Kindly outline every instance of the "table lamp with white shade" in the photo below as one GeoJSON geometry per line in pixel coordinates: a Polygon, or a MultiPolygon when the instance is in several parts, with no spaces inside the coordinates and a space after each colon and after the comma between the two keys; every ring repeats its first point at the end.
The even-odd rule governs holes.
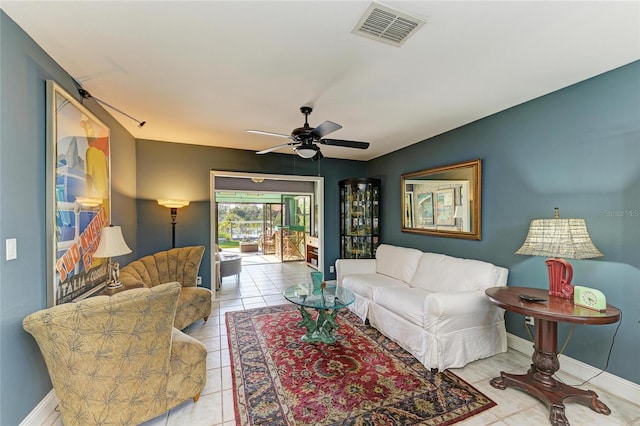
{"type": "Polygon", "coordinates": [[[132,250],[127,246],[122,234],[121,227],[110,225],[112,226],[102,228],[100,243],[94,253],[94,257],[99,258],[108,258],[108,274],[107,289],[114,289],[119,288],[123,285],[119,280],[119,266],[118,262],[112,262],[110,258],[131,253],[132,250]]]}

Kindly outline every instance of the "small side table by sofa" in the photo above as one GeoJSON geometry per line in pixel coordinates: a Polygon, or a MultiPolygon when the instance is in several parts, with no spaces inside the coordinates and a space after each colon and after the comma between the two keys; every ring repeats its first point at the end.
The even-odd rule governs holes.
{"type": "Polygon", "coordinates": [[[519,375],[501,372],[499,377],[491,379],[491,386],[500,389],[514,387],[530,394],[545,403],[549,409],[551,425],[558,426],[570,425],[565,415],[564,399],[569,399],[587,406],[596,412],[607,415],[612,411],[598,399],[598,395],[590,390],[585,391],[560,382],[554,379],[553,375],[559,368],[557,344],[557,323],[564,322],[587,325],[610,324],[619,321],[621,312],[610,304],[604,313],[574,305],[573,300],[549,295],[548,290],[522,287],[491,287],[485,291],[491,302],[506,310],[524,315],[533,317],[535,326],[533,363],[527,373],[519,375]],[[544,301],[534,302],[522,299],[520,295],[532,296],[545,299],[544,301]]]}

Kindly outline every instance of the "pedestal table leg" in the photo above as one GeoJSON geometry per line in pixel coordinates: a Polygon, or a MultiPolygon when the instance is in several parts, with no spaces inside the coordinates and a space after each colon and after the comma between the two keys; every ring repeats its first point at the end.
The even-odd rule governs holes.
{"type": "Polygon", "coordinates": [[[542,401],[549,408],[549,419],[552,425],[557,426],[570,425],[565,413],[564,400],[571,400],[587,406],[596,412],[605,415],[610,414],[610,409],[599,400],[595,392],[578,389],[555,380],[552,375],[559,369],[559,362],[557,356],[557,323],[552,321],[536,319],[534,353],[532,357],[532,364],[527,374],[518,375],[501,372],[499,377],[493,378],[490,383],[494,388],[503,389],[510,387],[514,387],[528,393],[542,401]]]}
{"type": "Polygon", "coordinates": [[[325,309],[317,309],[318,313],[317,320],[314,320],[304,307],[300,306],[300,311],[302,316],[302,320],[296,324],[300,327],[306,327],[306,334],[301,339],[302,341],[310,343],[315,342],[322,342],[332,344],[336,342],[336,339],[332,332],[338,328],[336,318],[338,310],[334,309],[330,312],[325,309]]]}

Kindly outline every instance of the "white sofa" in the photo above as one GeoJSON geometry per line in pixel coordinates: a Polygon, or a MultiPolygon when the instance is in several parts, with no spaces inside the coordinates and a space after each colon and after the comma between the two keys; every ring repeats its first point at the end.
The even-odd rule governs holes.
{"type": "Polygon", "coordinates": [[[485,288],[506,285],[509,270],[482,261],[458,258],[401,247],[382,244],[377,249],[375,259],[340,259],[336,261],[337,283],[354,292],[357,300],[348,308],[364,321],[368,319],[371,325],[416,357],[425,367],[442,371],[448,368],[462,367],[469,362],[507,351],[507,344],[503,310],[491,303],[485,295],[485,288]]]}

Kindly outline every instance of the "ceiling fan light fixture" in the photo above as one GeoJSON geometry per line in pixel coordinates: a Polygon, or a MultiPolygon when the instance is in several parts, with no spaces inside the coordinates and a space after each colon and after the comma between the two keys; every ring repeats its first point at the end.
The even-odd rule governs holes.
{"type": "Polygon", "coordinates": [[[314,157],[319,149],[316,145],[301,145],[294,148],[294,149],[299,156],[306,159],[310,159],[310,158],[314,157]]]}

